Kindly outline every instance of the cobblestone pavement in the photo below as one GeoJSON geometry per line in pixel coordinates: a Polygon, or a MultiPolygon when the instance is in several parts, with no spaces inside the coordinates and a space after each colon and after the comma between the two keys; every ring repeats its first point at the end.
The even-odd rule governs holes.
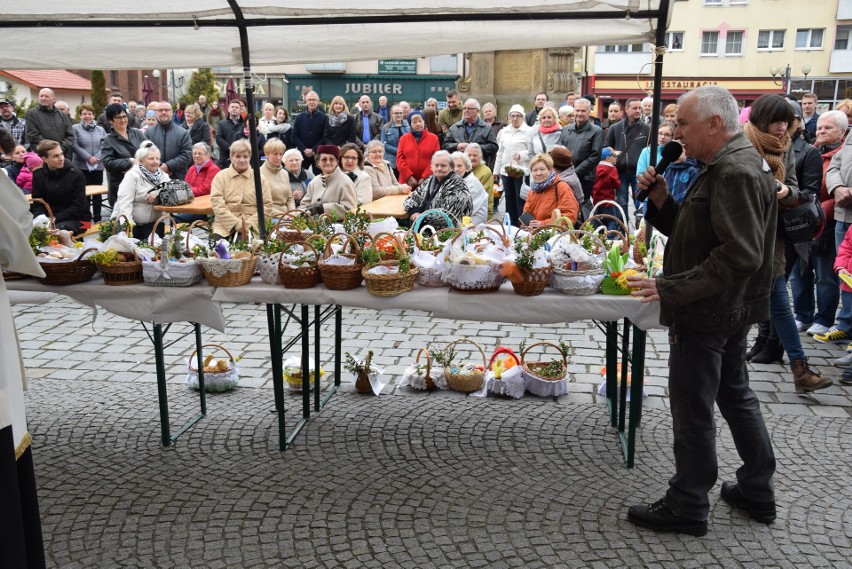
{"type": "MultiPolygon", "coordinates": [[[[205,330],[205,341],[220,343],[242,357],[240,387],[230,393],[208,396],[208,415],[167,450],[160,446],[152,347],[139,325],[101,311],[93,326],[90,310],[60,296],[44,304],[13,306],[30,380],[27,398],[48,559],[50,567],[300,567],[344,568],[517,567],[849,567],[852,548],[852,418],[852,387],[836,386],[808,398],[794,395],[787,365],[751,366],[752,385],[760,397],[779,463],[775,481],[780,517],[771,527],[758,524],[711,496],[711,533],[704,538],[659,534],[635,528],[624,519],[627,505],[659,498],[673,469],[666,383],[668,346],[662,330],[648,334],[643,422],[637,436],[637,468],[626,470],[602,400],[595,395],[603,358],[603,335],[589,322],[532,329],[516,325],[448,321],[417,312],[344,309],[344,349],[358,355],[369,347],[392,381],[380,397],[360,396],[347,384],[308,425],[290,450],[279,454],[270,384],[265,306],[226,306],[229,333],[205,330]],[[521,400],[480,399],[450,392],[424,394],[394,385],[419,346],[464,335],[476,337],[487,352],[503,342],[516,346],[523,338],[564,339],[570,346],[571,394],[555,400],[528,396],[521,400]]],[[[189,326],[175,325],[166,338],[179,340],[166,349],[172,422],[179,425],[197,410],[197,397],[182,384],[193,337],[178,338],[189,326]]],[[[733,479],[738,458],[725,422],[719,419],[720,480],[733,479]]],[[[844,350],[803,339],[811,363],[826,375],[840,376],[829,363],[844,350]]],[[[300,414],[301,396],[287,395],[286,410],[290,427],[300,414]]],[[[331,347],[332,328],[323,328],[325,346],[331,347]]]]}

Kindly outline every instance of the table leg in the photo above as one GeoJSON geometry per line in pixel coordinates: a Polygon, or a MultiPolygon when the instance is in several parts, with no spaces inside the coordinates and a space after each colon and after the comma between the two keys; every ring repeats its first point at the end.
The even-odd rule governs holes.
{"type": "Polygon", "coordinates": [[[320,349],[321,305],[314,305],[314,367],[316,371],[316,377],[314,391],[314,410],[318,413],[321,409],[321,403],[320,399],[321,393],[321,384],[319,371],[321,362],[320,357],[320,349]]]}
{"type": "Polygon", "coordinates": [[[196,351],[199,386],[199,394],[201,413],[202,415],[206,416],[207,411],[206,400],[206,387],[203,366],[202,344],[203,344],[200,324],[196,323],[193,323],[196,343],[196,351]]]}
{"type": "Polygon", "coordinates": [[[287,449],[283,380],[283,357],[281,343],[281,308],[279,304],[267,304],[267,319],[269,335],[271,362],[273,390],[275,405],[275,411],[278,415],[278,426],[279,450],[283,451],[287,449]]]}
{"type": "Polygon", "coordinates": [[[643,394],[646,332],[634,326],[634,335],[632,355],[632,382],[630,392],[631,399],[630,404],[630,415],[628,423],[627,457],[626,464],[628,468],[634,468],[635,446],[635,432],[641,421],[643,394]]]}
{"type": "MultiPolygon", "coordinates": [[[[311,392],[310,388],[309,351],[310,348],[309,343],[310,326],[309,319],[309,306],[303,304],[301,307],[301,331],[302,349],[301,356],[303,389],[303,418],[308,419],[311,413],[310,402],[310,396],[311,392]]],[[[319,382],[319,371],[317,368],[315,377],[315,381],[319,382]]]]}
{"type": "Polygon", "coordinates": [[[618,431],[623,434],[625,430],[627,404],[627,377],[631,370],[630,369],[629,345],[631,324],[626,317],[623,322],[622,344],[621,355],[621,368],[619,390],[618,398],[619,406],[618,431]]]}
{"type": "Polygon", "coordinates": [[[618,401],[617,396],[617,370],[618,356],[617,358],[618,324],[614,321],[609,321],[604,323],[606,334],[606,394],[610,415],[611,426],[616,428],[617,424],[618,401]]]}
{"type": "Polygon", "coordinates": [[[161,324],[153,323],[153,342],[154,346],[158,393],[158,399],[160,411],[161,431],[161,439],[163,446],[170,446],[172,441],[170,434],[170,428],[168,404],[168,398],[163,349],[163,333],[161,324]]]}

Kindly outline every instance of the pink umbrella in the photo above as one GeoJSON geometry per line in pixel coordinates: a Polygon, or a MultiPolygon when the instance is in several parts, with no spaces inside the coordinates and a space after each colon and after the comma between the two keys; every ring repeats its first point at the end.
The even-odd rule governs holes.
{"type": "Polygon", "coordinates": [[[142,86],[143,100],[146,107],[150,104],[152,100],[153,89],[150,80],[147,74],[143,78],[142,86]]]}
{"type": "Polygon", "coordinates": [[[237,100],[238,96],[236,90],[236,86],[232,77],[229,77],[228,81],[226,85],[226,106],[228,106],[232,100],[237,100]]]}

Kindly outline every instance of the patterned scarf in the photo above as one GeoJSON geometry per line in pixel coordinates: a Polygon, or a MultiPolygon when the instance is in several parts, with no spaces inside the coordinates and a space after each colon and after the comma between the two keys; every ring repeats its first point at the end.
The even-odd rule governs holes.
{"type": "Polygon", "coordinates": [[[162,171],[158,168],[156,172],[151,172],[141,164],[137,163],[137,167],[141,173],[144,178],[155,186],[161,183],[161,177],[162,171]]]}
{"type": "Polygon", "coordinates": [[[785,134],[781,139],[759,130],[752,122],[746,122],[744,126],[744,133],[757,150],[770,166],[773,175],[776,180],[783,183],[785,179],[785,174],[784,155],[790,146],[791,142],[789,134],[785,134]]]}
{"type": "Polygon", "coordinates": [[[349,116],[346,112],[342,112],[337,115],[330,113],[328,115],[328,121],[330,126],[335,128],[340,126],[345,123],[349,116]]]}
{"type": "Polygon", "coordinates": [[[530,189],[534,192],[538,193],[542,192],[547,189],[553,184],[556,179],[557,174],[555,171],[551,171],[545,181],[539,183],[533,181],[530,185],[530,189]]]}
{"type": "Polygon", "coordinates": [[[92,131],[96,128],[97,124],[94,122],[89,123],[81,122],[80,124],[85,131],[92,131]]]}

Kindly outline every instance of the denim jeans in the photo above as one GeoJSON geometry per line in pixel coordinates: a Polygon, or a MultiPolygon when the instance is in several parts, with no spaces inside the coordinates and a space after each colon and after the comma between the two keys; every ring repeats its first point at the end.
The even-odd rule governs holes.
{"type": "MultiPolygon", "coordinates": [[[[837,328],[849,332],[852,328],[852,293],[840,289],[840,310],[838,315],[836,324],[837,328]]],[[[835,241],[837,250],[843,241],[847,231],[852,224],[835,221],[835,241]]]]}
{"type": "Polygon", "coordinates": [[[787,291],[785,276],[784,275],[774,278],[770,299],[771,318],[775,326],[776,332],[790,361],[806,359],[802,346],[800,338],[790,306],[790,301],[787,291]]]}
{"type": "Polygon", "coordinates": [[[623,221],[628,224],[629,215],[628,210],[628,203],[638,188],[638,183],[635,175],[623,174],[619,174],[621,185],[616,192],[616,201],[623,209],[627,218],[623,221]]]}
{"type": "Polygon", "coordinates": [[[792,293],[793,307],[796,319],[801,322],[809,325],[815,323],[828,327],[833,325],[840,297],[839,282],[833,270],[834,255],[827,256],[812,254],[803,272],[801,259],[796,259],[791,272],[789,281],[792,293]],[[814,290],[816,294],[816,303],[814,299],[814,290]]]}
{"type": "Polygon", "coordinates": [[[738,453],[743,463],[736,473],[738,483],[744,495],[755,501],[774,501],[772,479],[775,469],[775,458],[771,442],[761,414],[759,400],[750,388],[745,359],[746,341],[750,326],[746,325],[733,332],[700,332],[674,327],[670,328],[669,389],[673,427],[675,474],[670,480],[665,504],[677,515],[696,520],[706,520],[709,512],[708,493],[716,483],[718,471],[714,401],[729,426],[738,453]]]}
{"type": "MultiPolygon", "coordinates": [[[[617,219],[622,219],[616,207],[611,205],[606,206],[602,206],[597,209],[595,213],[609,215],[617,219]]],[[[613,219],[604,219],[599,222],[607,227],[607,231],[615,231],[621,234],[622,229],[618,222],[613,219]]],[[[626,225],[626,220],[622,220],[626,225]]],[[[610,236],[611,238],[615,238],[614,236],[610,236]]]]}
{"type": "Polygon", "coordinates": [[[511,224],[517,226],[519,217],[523,210],[525,204],[525,200],[521,200],[520,195],[520,190],[525,178],[513,178],[502,174],[501,179],[505,203],[505,210],[509,215],[511,224]]]}

